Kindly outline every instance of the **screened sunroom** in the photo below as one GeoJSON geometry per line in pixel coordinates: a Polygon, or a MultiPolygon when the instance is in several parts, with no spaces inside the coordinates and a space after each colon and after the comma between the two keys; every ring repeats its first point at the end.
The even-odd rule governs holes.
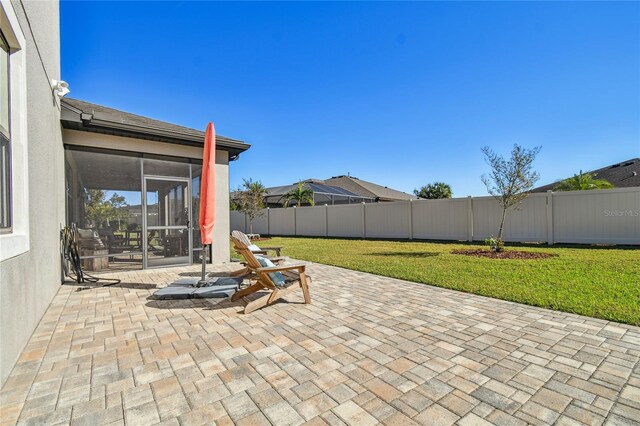
{"type": "MultiPolygon", "coordinates": [[[[202,253],[198,220],[203,132],[152,120],[80,101],[65,99],[63,114],[63,140],[65,144],[66,206],[67,225],[77,229],[82,267],[88,271],[147,268],[193,264],[200,261],[202,253]]],[[[241,142],[221,137],[217,139],[216,160],[216,207],[217,217],[212,261],[217,262],[229,262],[228,179],[228,164],[249,146],[241,142]]]]}

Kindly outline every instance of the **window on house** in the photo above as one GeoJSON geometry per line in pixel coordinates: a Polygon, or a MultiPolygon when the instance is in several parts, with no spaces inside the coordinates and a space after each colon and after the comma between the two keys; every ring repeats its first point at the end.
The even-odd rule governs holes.
{"type": "Polygon", "coordinates": [[[11,162],[10,108],[9,85],[9,46],[4,36],[0,31],[0,228],[4,231],[10,230],[12,224],[11,189],[11,162]]]}
{"type": "Polygon", "coordinates": [[[0,4],[0,262],[28,252],[30,248],[28,204],[29,194],[27,175],[28,155],[26,83],[26,41],[12,4],[3,0],[0,4]]]}

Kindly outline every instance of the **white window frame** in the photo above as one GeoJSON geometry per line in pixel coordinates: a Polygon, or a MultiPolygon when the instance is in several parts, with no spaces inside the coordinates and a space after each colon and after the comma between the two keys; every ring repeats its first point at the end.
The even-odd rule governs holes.
{"type": "Polygon", "coordinates": [[[12,227],[9,233],[0,234],[0,262],[30,251],[29,234],[29,214],[27,121],[26,51],[26,41],[13,6],[9,0],[0,0],[0,27],[10,47],[9,64],[10,104],[10,118],[11,138],[10,142],[11,162],[11,209],[12,227]]]}

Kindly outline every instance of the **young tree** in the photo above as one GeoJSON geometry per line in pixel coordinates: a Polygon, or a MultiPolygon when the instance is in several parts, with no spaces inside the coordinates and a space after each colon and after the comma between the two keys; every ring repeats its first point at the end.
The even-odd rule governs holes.
{"type": "Polygon", "coordinates": [[[572,191],[581,190],[604,189],[609,189],[614,188],[614,185],[603,179],[595,179],[592,173],[583,173],[581,169],[580,172],[572,177],[564,180],[554,187],[554,191],[572,191]]]}
{"type": "Polygon", "coordinates": [[[99,228],[107,226],[111,226],[111,222],[117,221],[118,230],[122,220],[126,220],[131,213],[125,208],[129,206],[125,197],[114,192],[109,199],[106,199],[107,194],[104,190],[96,189],[84,189],[85,199],[85,219],[93,223],[94,226],[99,228]]]}
{"type": "Polygon", "coordinates": [[[416,196],[420,198],[429,199],[443,199],[452,197],[452,191],[451,186],[443,182],[434,182],[413,191],[416,196]]]}
{"type": "Polygon", "coordinates": [[[106,199],[106,195],[105,191],[98,189],[90,189],[84,188],[85,210],[85,220],[88,222],[92,222],[93,226],[97,228],[101,228],[109,225],[109,220],[111,217],[112,211],[112,207],[106,199]]]}
{"type": "Polygon", "coordinates": [[[253,232],[253,220],[260,215],[265,207],[264,199],[268,192],[264,185],[259,181],[252,181],[252,179],[243,179],[243,185],[240,186],[237,191],[237,196],[234,202],[237,210],[246,214],[249,218],[249,228],[251,235],[253,232]]]}
{"type": "Polygon", "coordinates": [[[230,199],[230,210],[233,211],[240,211],[240,207],[236,200],[237,194],[238,193],[232,193],[233,198],[230,199]]]}
{"type": "Polygon", "coordinates": [[[487,163],[492,168],[489,175],[482,175],[481,179],[487,188],[488,192],[498,201],[502,209],[502,213],[497,238],[497,250],[501,252],[503,245],[502,236],[507,210],[524,200],[539,178],[539,174],[533,169],[533,162],[542,147],[536,147],[528,149],[515,144],[511,152],[511,157],[507,160],[493,151],[487,146],[481,148],[487,163]]]}
{"type": "Polygon", "coordinates": [[[303,182],[298,182],[297,186],[282,196],[282,200],[283,207],[288,207],[291,201],[296,201],[299,208],[304,201],[312,205],[314,205],[313,191],[309,188],[305,188],[303,182]]]}
{"type": "Polygon", "coordinates": [[[111,215],[112,219],[117,220],[117,229],[120,230],[121,226],[121,221],[125,221],[130,216],[130,212],[126,209],[129,205],[125,197],[118,194],[114,192],[108,202],[111,208],[111,215]]]}

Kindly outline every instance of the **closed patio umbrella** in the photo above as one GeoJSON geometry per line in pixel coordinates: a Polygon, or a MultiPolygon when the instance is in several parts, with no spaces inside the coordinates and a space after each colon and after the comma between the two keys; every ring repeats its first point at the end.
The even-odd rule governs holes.
{"type": "Polygon", "coordinates": [[[200,200],[199,223],[203,247],[202,252],[202,275],[201,280],[198,284],[202,285],[206,284],[206,246],[212,244],[215,218],[215,163],[216,151],[215,128],[211,121],[207,127],[205,136],[202,173],[200,191],[200,200]]]}
{"type": "Polygon", "coordinates": [[[215,160],[216,152],[215,131],[213,123],[209,123],[206,130],[200,191],[200,202],[199,221],[202,243],[202,275],[200,279],[193,277],[179,279],[168,286],[157,291],[152,295],[158,299],[214,298],[231,296],[237,291],[243,279],[242,277],[218,277],[206,279],[206,245],[212,245],[215,216],[215,160]]]}

